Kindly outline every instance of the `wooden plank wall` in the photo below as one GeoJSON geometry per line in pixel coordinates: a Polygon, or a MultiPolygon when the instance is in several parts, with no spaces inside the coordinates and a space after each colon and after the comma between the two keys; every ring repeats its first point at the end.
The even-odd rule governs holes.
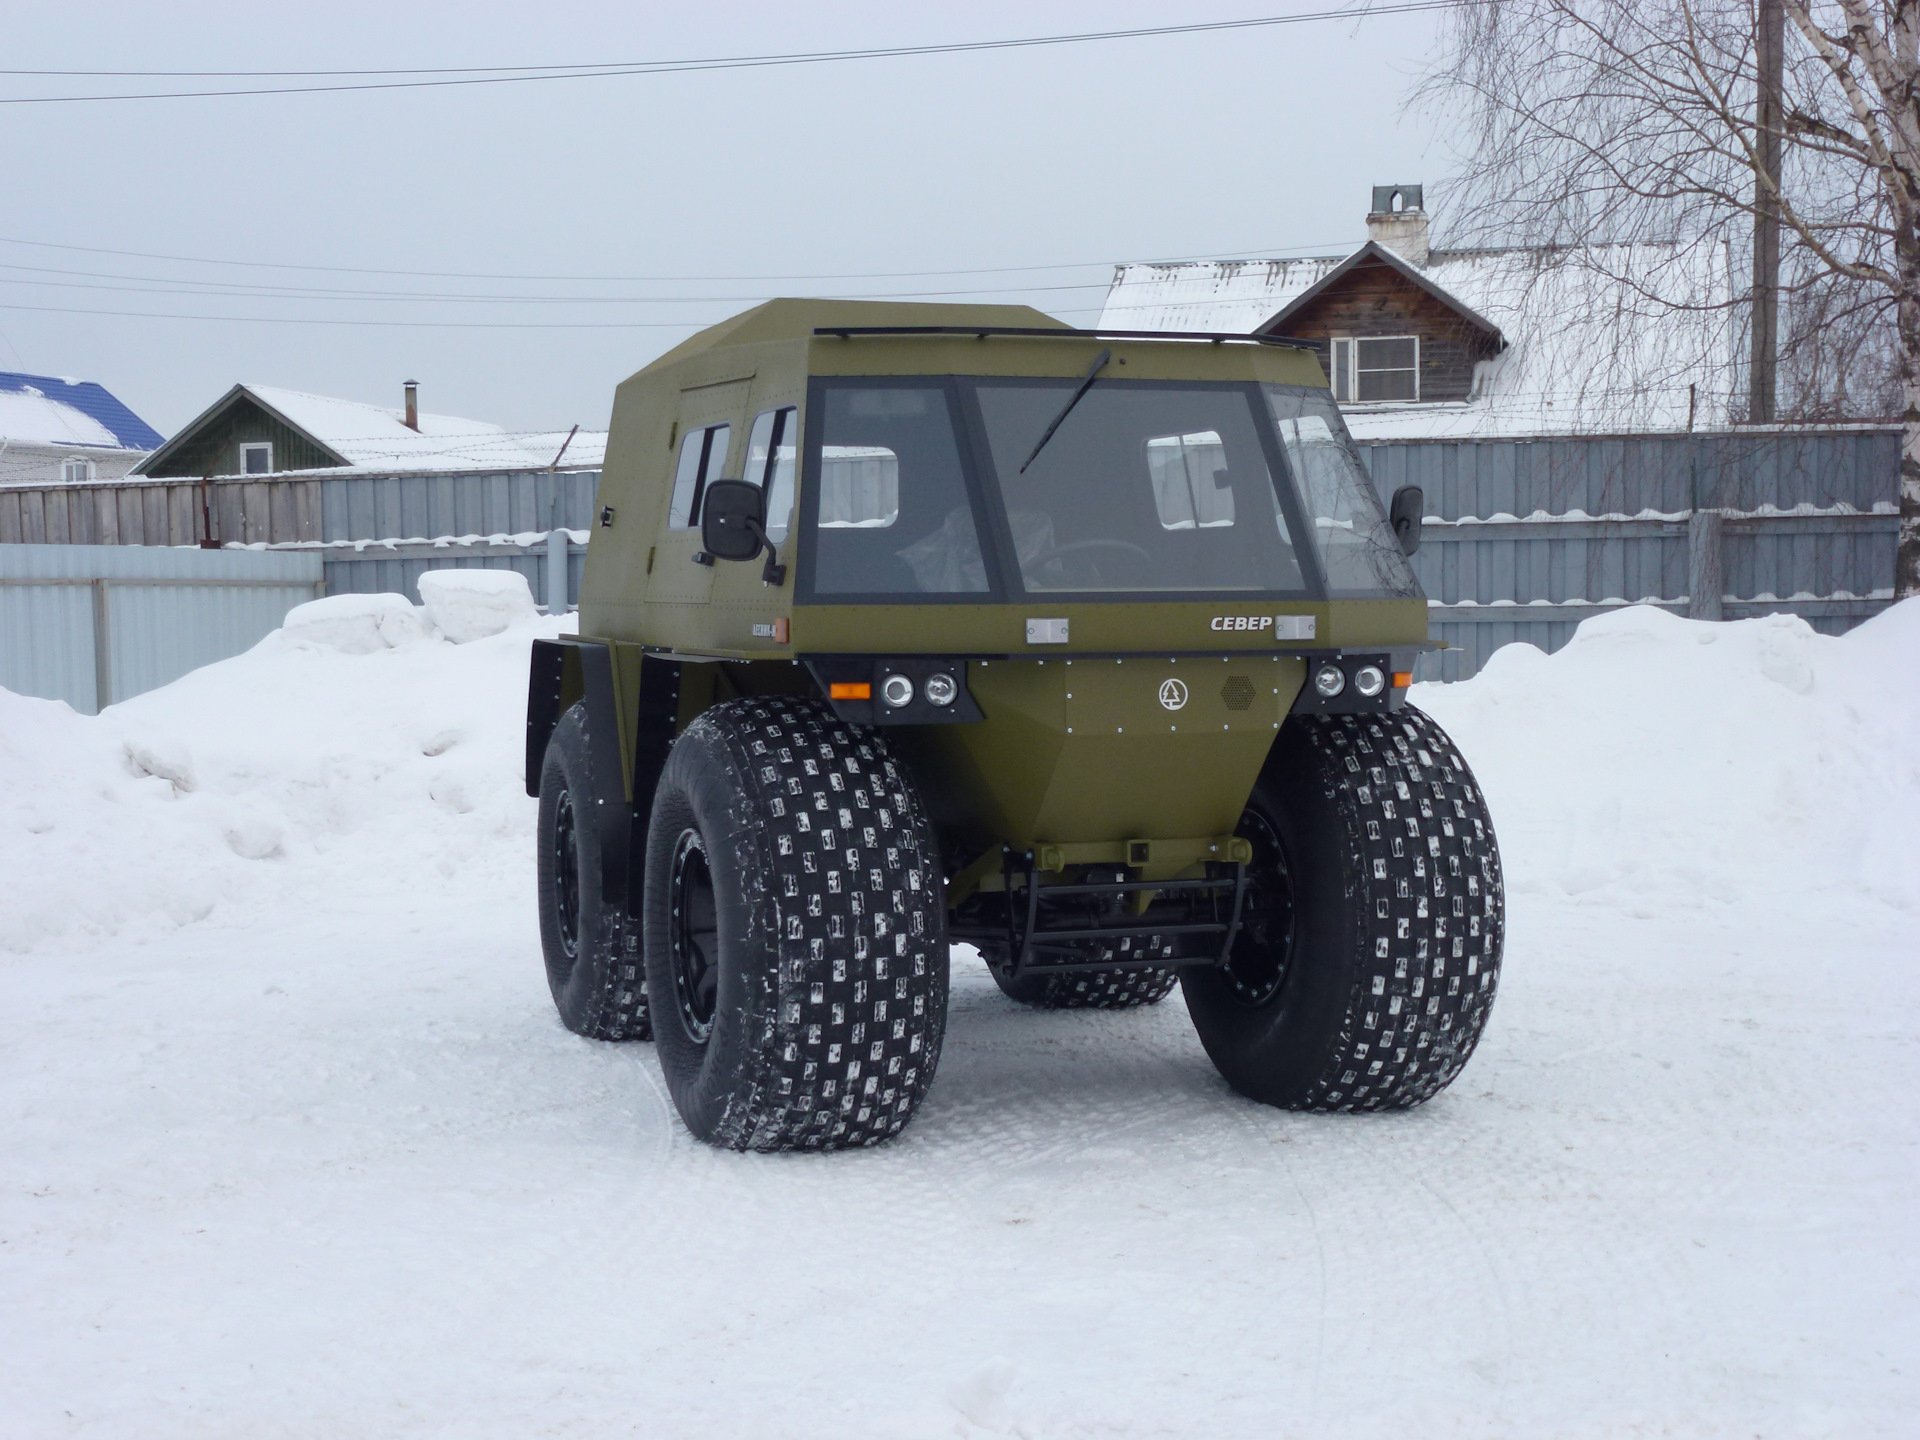
{"type": "MultiPolygon", "coordinates": [[[[199,481],[145,480],[82,484],[0,487],[0,543],[191,545],[203,538],[201,487],[199,481]]],[[[314,478],[213,480],[209,486],[214,539],[222,543],[272,543],[322,539],[320,481],[314,478]]]]}
{"type": "Polygon", "coordinates": [[[1320,297],[1291,318],[1280,334],[1324,344],[1334,335],[1365,337],[1416,335],[1420,338],[1420,400],[1425,401],[1462,401],[1470,395],[1474,365],[1494,353],[1491,339],[1447,306],[1384,264],[1369,262],[1356,267],[1320,297]]]}

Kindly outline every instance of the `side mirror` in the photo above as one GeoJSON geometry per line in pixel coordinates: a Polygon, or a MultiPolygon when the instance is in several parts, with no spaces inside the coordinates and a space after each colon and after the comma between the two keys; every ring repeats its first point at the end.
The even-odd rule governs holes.
{"type": "Polygon", "coordinates": [[[1393,531],[1404,554],[1410,557],[1418,551],[1420,545],[1424,508],[1424,494],[1420,486],[1406,485],[1396,490],[1391,498],[1390,518],[1393,531]]]}
{"type": "Polygon", "coordinates": [[[775,562],[777,551],[764,529],[764,493],[760,486],[744,480],[717,480],[708,482],[701,501],[701,528],[704,553],[694,558],[710,565],[714,560],[751,561],[765,549],[766,557],[762,578],[766,585],[777,587],[785,583],[786,567],[775,562]]]}
{"type": "Polygon", "coordinates": [[[762,523],[762,492],[759,487],[743,480],[714,480],[707,484],[701,504],[702,545],[716,559],[750,561],[760,553],[764,534],[762,523]]]}

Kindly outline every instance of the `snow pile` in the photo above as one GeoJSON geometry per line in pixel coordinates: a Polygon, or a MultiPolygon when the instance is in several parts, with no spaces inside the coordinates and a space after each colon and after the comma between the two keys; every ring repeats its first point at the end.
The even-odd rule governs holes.
{"type": "Polygon", "coordinates": [[[435,626],[449,639],[460,645],[502,632],[514,624],[530,622],[538,616],[527,580],[516,571],[457,568],[429,570],[420,576],[418,586],[427,614],[435,626]]]}
{"type": "MultiPolygon", "coordinates": [[[[435,571],[422,582],[439,636],[401,596],[338,596],[300,607],[256,649],[91,717],[0,690],[0,856],[13,896],[0,915],[0,950],[84,945],[100,934],[153,934],[191,923],[240,924],[264,911],[346,890],[530,886],[533,805],[522,789],[525,664],[532,637],[559,633],[562,623],[534,615],[524,581],[509,571],[435,571]]],[[[1467,684],[1419,687],[1413,697],[1454,735],[1488,792],[1513,890],[1637,904],[1731,902],[1817,886],[1920,909],[1911,845],[1920,783],[1920,604],[1906,603],[1841,639],[1822,637],[1791,616],[1709,626],[1638,607],[1586,623],[1559,655],[1512,645],[1467,684]]]]}
{"type": "Polygon", "coordinates": [[[1920,602],[1909,601],[1839,638],[1821,636],[1789,614],[1731,623],[1695,623],[1651,607],[1632,607],[1583,623],[1567,647],[1550,657],[1528,644],[1503,647],[1469,683],[1417,686],[1412,699],[1451,732],[1485,787],[1503,850],[1510,889],[1650,903],[1750,900],[1810,888],[1856,892],[1920,910],[1920,876],[1912,857],[1920,805],[1920,602]]]}
{"type": "Polygon", "coordinates": [[[457,644],[470,643],[536,620],[539,616],[526,579],[514,571],[454,568],[427,571],[417,581],[424,605],[416,607],[399,594],[340,594],[295,606],[281,625],[289,640],[363,655],[405,646],[440,636],[457,644]]]}
{"type": "Polygon", "coordinates": [[[291,611],[288,625],[245,653],[87,718],[61,704],[0,691],[0,864],[9,879],[9,902],[0,909],[0,951],[82,947],[114,933],[143,938],[199,922],[235,926],[290,905],[332,904],[345,894],[525,884],[533,808],[522,787],[526,666],[532,637],[560,633],[564,621],[531,617],[471,644],[447,644],[403,596],[333,596],[291,611]]]}
{"type": "Polygon", "coordinates": [[[429,639],[432,629],[422,610],[408,603],[402,595],[384,594],[338,594],[298,605],[285,616],[281,627],[290,639],[353,654],[368,654],[429,639]]]}

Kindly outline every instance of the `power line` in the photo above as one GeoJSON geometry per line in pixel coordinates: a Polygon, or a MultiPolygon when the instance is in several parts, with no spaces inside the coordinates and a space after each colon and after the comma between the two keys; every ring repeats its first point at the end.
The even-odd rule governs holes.
{"type": "MultiPolygon", "coordinates": [[[[130,311],[27,305],[0,301],[0,310],[24,312],[128,318],[292,325],[324,325],[383,328],[542,329],[615,329],[660,328],[696,331],[719,323],[727,317],[706,320],[581,322],[569,321],[527,321],[358,320],[323,317],[275,317],[267,316],[183,314],[168,312],[130,311]]],[[[1100,307],[1066,307],[1057,312],[1062,314],[1093,313],[1100,307]]]]}
{"type": "Polygon", "coordinates": [[[557,329],[621,329],[644,328],[699,329],[721,322],[717,320],[695,321],[650,321],[588,322],[550,321],[524,322],[500,321],[362,320],[321,317],[289,317],[183,314],[167,312],[127,311],[28,305],[0,302],[0,310],[130,318],[294,325],[309,324],[391,328],[557,329]]]}
{"type": "MultiPolygon", "coordinates": [[[[85,277],[67,280],[0,277],[0,284],[217,298],[317,301],[355,300],[408,303],[587,304],[666,305],[693,303],[726,303],[755,304],[769,298],[766,294],[654,296],[541,296],[414,292],[329,290],[300,287],[245,286],[233,282],[173,280],[162,277],[101,275],[70,271],[42,271],[41,267],[17,267],[0,264],[0,269],[21,269],[85,277]],[[88,279],[153,281],[148,284],[125,285],[88,283],[88,279]]],[[[900,300],[1099,290],[1110,288],[1105,281],[1081,284],[999,287],[818,296],[809,298],[859,300],[900,300]]]]}
{"type": "Polygon", "coordinates": [[[531,67],[426,68],[415,70],[272,71],[0,71],[19,78],[282,78],[365,77],[349,83],[108,94],[0,97],[0,104],[18,105],[259,96],[529,83],[542,81],[655,75],[982,52],[1194,34],[1232,32],[1312,22],[1440,11],[1491,0],[1403,0],[1399,3],[1373,4],[1364,3],[1312,12],[1175,25],[994,40],[664,61],[597,62],[531,67]],[[429,76],[438,78],[390,79],[383,76],[429,76]]]}
{"type": "MultiPolygon", "coordinates": [[[[420,279],[489,280],[549,283],[776,283],[842,280],[872,280],[1008,274],[1113,267],[1113,260],[980,268],[894,272],[853,272],[812,274],[635,276],[605,275],[548,275],[517,273],[453,272],[317,265],[187,256],[156,252],[141,252],[0,236],[2,244],[186,264],[338,274],[378,275],[420,279]]],[[[1278,258],[1287,252],[1320,250],[1348,242],[1332,241],[1297,245],[1260,247],[1235,251],[1211,251],[1202,256],[1163,257],[1135,262],[1143,264],[1183,263],[1197,259],[1278,258]]],[[[85,274],[89,272],[53,271],[57,273],[85,274]]],[[[5,268],[31,269],[36,267],[9,266],[5,268]]]]}

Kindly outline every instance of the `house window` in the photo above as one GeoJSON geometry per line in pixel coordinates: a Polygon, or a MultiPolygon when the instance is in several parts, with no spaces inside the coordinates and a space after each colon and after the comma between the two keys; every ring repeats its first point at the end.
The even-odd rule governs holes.
{"type": "Polygon", "coordinates": [[[1418,401],[1418,337],[1412,336],[1370,338],[1343,337],[1332,340],[1332,378],[1335,399],[1343,403],[1418,401]]]}
{"type": "Polygon", "coordinates": [[[249,442],[240,444],[240,474],[271,474],[273,469],[271,444],[266,442],[249,442]]]}
{"type": "Polygon", "coordinates": [[[669,527],[677,529],[699,528],[700,505],[707,482],[721,478],[730,442],[731,425],[719,424],[688,431],[683,440],[670,503],[669,527]]]}
{"type": "Polygon", "coordinates": [[[72,483],[93,481],[96,477],[96,465],[92,459],[84,457],[68,457],[62,460],[62,478],[64,482],[72,483]]]}

